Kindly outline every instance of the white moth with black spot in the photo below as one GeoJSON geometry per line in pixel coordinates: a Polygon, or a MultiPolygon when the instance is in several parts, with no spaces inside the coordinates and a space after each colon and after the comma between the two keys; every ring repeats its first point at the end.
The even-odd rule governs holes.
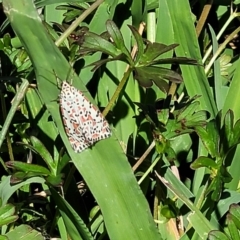
{"type": "Polygon", "coordinates": [[[75,152],[81,152],[91,146],[98,141],[107,138],[111,136],[111,131],[108,122],[104,118],[100,111],[77,89],[65,81],[63,81],[60,96],[60,107],[63,121],[65,128],[66,133],[68,137],[70,143],[72,147],[75,152]]]}

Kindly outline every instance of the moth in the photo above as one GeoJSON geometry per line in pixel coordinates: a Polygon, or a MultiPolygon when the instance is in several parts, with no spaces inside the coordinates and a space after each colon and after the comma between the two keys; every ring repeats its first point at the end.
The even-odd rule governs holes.
{"type": "Polygon", "coordinates": [[[60,107],[63,121],[66,133],[68,137],[70,143],[74,151],[79,153],[95,144],[96,142],[111,136],[111,131],[108,123],[100,111],[84,96],[82,92],[71,85],[65,81],[63,81],[60,96],[60,107]]]}

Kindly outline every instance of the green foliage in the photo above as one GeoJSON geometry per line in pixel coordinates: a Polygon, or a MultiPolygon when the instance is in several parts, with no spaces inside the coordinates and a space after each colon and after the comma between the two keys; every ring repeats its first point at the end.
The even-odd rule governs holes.
{"type": "Polygon", "coordinates": [[[41,239],[57,237],[64,239],[218,239],[240,239],[239,190],[240,173],[239,150],[240,135],[239,86],[239,53],[229,44],[240,30],[234,19],[240,15],[237,11],[231,11],[231,7],[238,9],[238,1],[234,1],[232,6],[214,4],[210,13],[204,7],[205,1],[170,0],[150,1],[51,1],[3,0],[2,4],[6,17],[1,23],[0,53],[1,59],[0,98],[1,103],[0,126],[0,155],[1,170],[0,193],[1,198],[0,215],[1,239],[41,239]],[[79,154],[73,151],[64,129],[59,107],[59,95],[63,79],[67,81],[82,92],[95,106],[104,107],[103,114],[111,125],[112,137],[100,141],[79,154]],[[219,29],[208,24],[217,21],[219,29]],[[199,13],[208,15],[207,23],[199,13]]]}
{"type": "Polygon", "coordinates": [[[0,209],[0,225],[1,227],[5,225],[7,225],[17,220],[18,218],[18,216],[16,215],[14,215],[16,211],[15,207],[14,206],[10,204],[7,204],[3,206],[0,209]]]}
{"type": "Polygon", "coordinates": [[[93,70],[95,70],[100,67],[100,66],[109,62],[119,60],[128,63],[133,72],[135,78],[139,83],[143,87],[152,87],[152,81],[162,90],[166,92],[169,88],[166,88],[166,84],[165,80],[167,80],[178,83],[182,82],[182,78],[180,74],[170,69],[157,66],[157,65],[164,64],[180,63],[181,64],[197,64],[196,60],[182,57],[159,59],[160,56],[165,53],[174,49],[178,44],[173,44],[168,46],[163,44],[157,43],[146,42],[146,46],[144,46],[144,42],[142,38],[138,32],[133,26],[129,26],[135,39],[138,51],[134,60],[132,58],[130,52],[125,45],[123,37],[120,31],[117,27],[112,21],[108,20],[106,24],[107,32],[109,36],[113,41],[113,43],[111,43],[103,37],[98,35],[94,33],[88,32],[84,34],[84,41],[81,45],[80,53],[84,55],[85,54],[90,53],[101,52],[112,57],[89,64],[95,66],[93,70]]]}
{"type": "Polygon", "coordinates": [[[220,239],[230,239],[235,240],[240,239],[240,217],[239,212],[240,214],[240,209],[238,205],[236,204],[232,204],[230,207],[226,217],[226,224],[224,232],[216,230],[210,232],[208,236],[208,238],[211,240],[220,239]]]}

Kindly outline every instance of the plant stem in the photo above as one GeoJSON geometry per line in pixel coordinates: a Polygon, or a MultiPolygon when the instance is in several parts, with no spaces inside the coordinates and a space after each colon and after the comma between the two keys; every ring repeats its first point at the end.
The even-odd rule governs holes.
{"type": "Polygon", "coordinates": [[[106,116],[111,109],[118,97],[120,93],[128,79],[131,72],[132,72],[132,68],[128,68],[128,69],[124,74],[122,79],[115,92],[110,100],[108,104],[102,113],[104,117],[105,116],[106,116]]]}
{"type": "MultiPolygon", "coordinates": [[[[132,68],[128,65],[127,66],[124,75],[114,94],[109,102],[107,106],[102,113],[104,117],[105,116],[106,116],[111,109],[114,103],[117,99],[126,82],[129,77],[130,73],[132,72],[132,68]]],[[[138,31],[141,36],[143,32],[145,27],[145,23],[142,22],[139,27],[138,31]]],[[[133,47],[131,54],[132,59],[134,59],[134,57],[137,51],[137,47],[136,43],[133,47]]]]}
{"type": "Polygon", "coordinates": [[[202,12],[197,24],[196,29],[197,36],[198,38],[202,30],[208,16],[213,4],[213,0],[209,0],[205,5],[202,12]]]}
{"type": "Polygon", "coordinates": [[[57,41],[55,42],[56,46],[60,46],[63,41],[74,31],[85,18],[97,8],[100,4],[104,2],[104,0],[97,0],[76,19],[63,34],[59,37],[57,41]]]}
{"type": "Polygon", "coordinates": [[[155,141],[151,141],[153,142],[151,144],[141,157],[139,159],[132,168],[133,172],[137,171],[136,170],[140,165],[146,158],[151,151],[155,146],[155,141]]]}
{"type": "Polygon", "coordinates": [[[0,149],[5,138],[9,128],[10,124],[17,109],[20,103],[25,95],[25,93],[29,85],[29,84],[28,80],[24,79],[22,79],[22,83],[13,101],[12,106],[7,116],[5,121],[1,132],[0,133],[0,149]]]}
{"type": "Polygon", "coordinates": [[[216,52],[214,54],[212,58],[208,64],[205,68],[205,72],[206,74],[210,71],[211,67],[217,58],[220,54],[225,48],[226,46],[234,37],[240,30],[240,27],[237,28],[237,29],[232,32],[220,46],[216,52]]]}
{"type": "MultiPolygon", "coordinates": [[[[240,13],[233,13],[225,23],[224,25],[216,37],[218,41],[226,29],[229,24],[233,21],[235,17],[239,17],[240,13]]],[[[202,62],[204,63],[207,59],[211,53],[212,51],[212,45],[211,45],[206,52],[205,56],[203,58],[202,62]]]]}
{"type": "Polygon", "coordinates": [[[160,153],[159,157],[157,157],[151,165],[138,181],[139,186],[143,181],[154,168],[158,162],[160,159],[161,161],[162,156],[160,153]]]}

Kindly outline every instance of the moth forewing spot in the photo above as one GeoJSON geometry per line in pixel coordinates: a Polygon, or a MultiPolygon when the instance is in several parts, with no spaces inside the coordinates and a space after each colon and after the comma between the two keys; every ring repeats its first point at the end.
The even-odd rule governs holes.
{"type": "Polygon", "coordinates": [[[111,131],[108,123],[103,116],[99,110],[77,89],[65,81],[63,81],[60,96],[60,106],[64,125],[67,136],[72,147],[75,152],[81,152],[86,149],[90,147],[95,143],[100,140],[107,138],[111,136],[111,131]]]}

